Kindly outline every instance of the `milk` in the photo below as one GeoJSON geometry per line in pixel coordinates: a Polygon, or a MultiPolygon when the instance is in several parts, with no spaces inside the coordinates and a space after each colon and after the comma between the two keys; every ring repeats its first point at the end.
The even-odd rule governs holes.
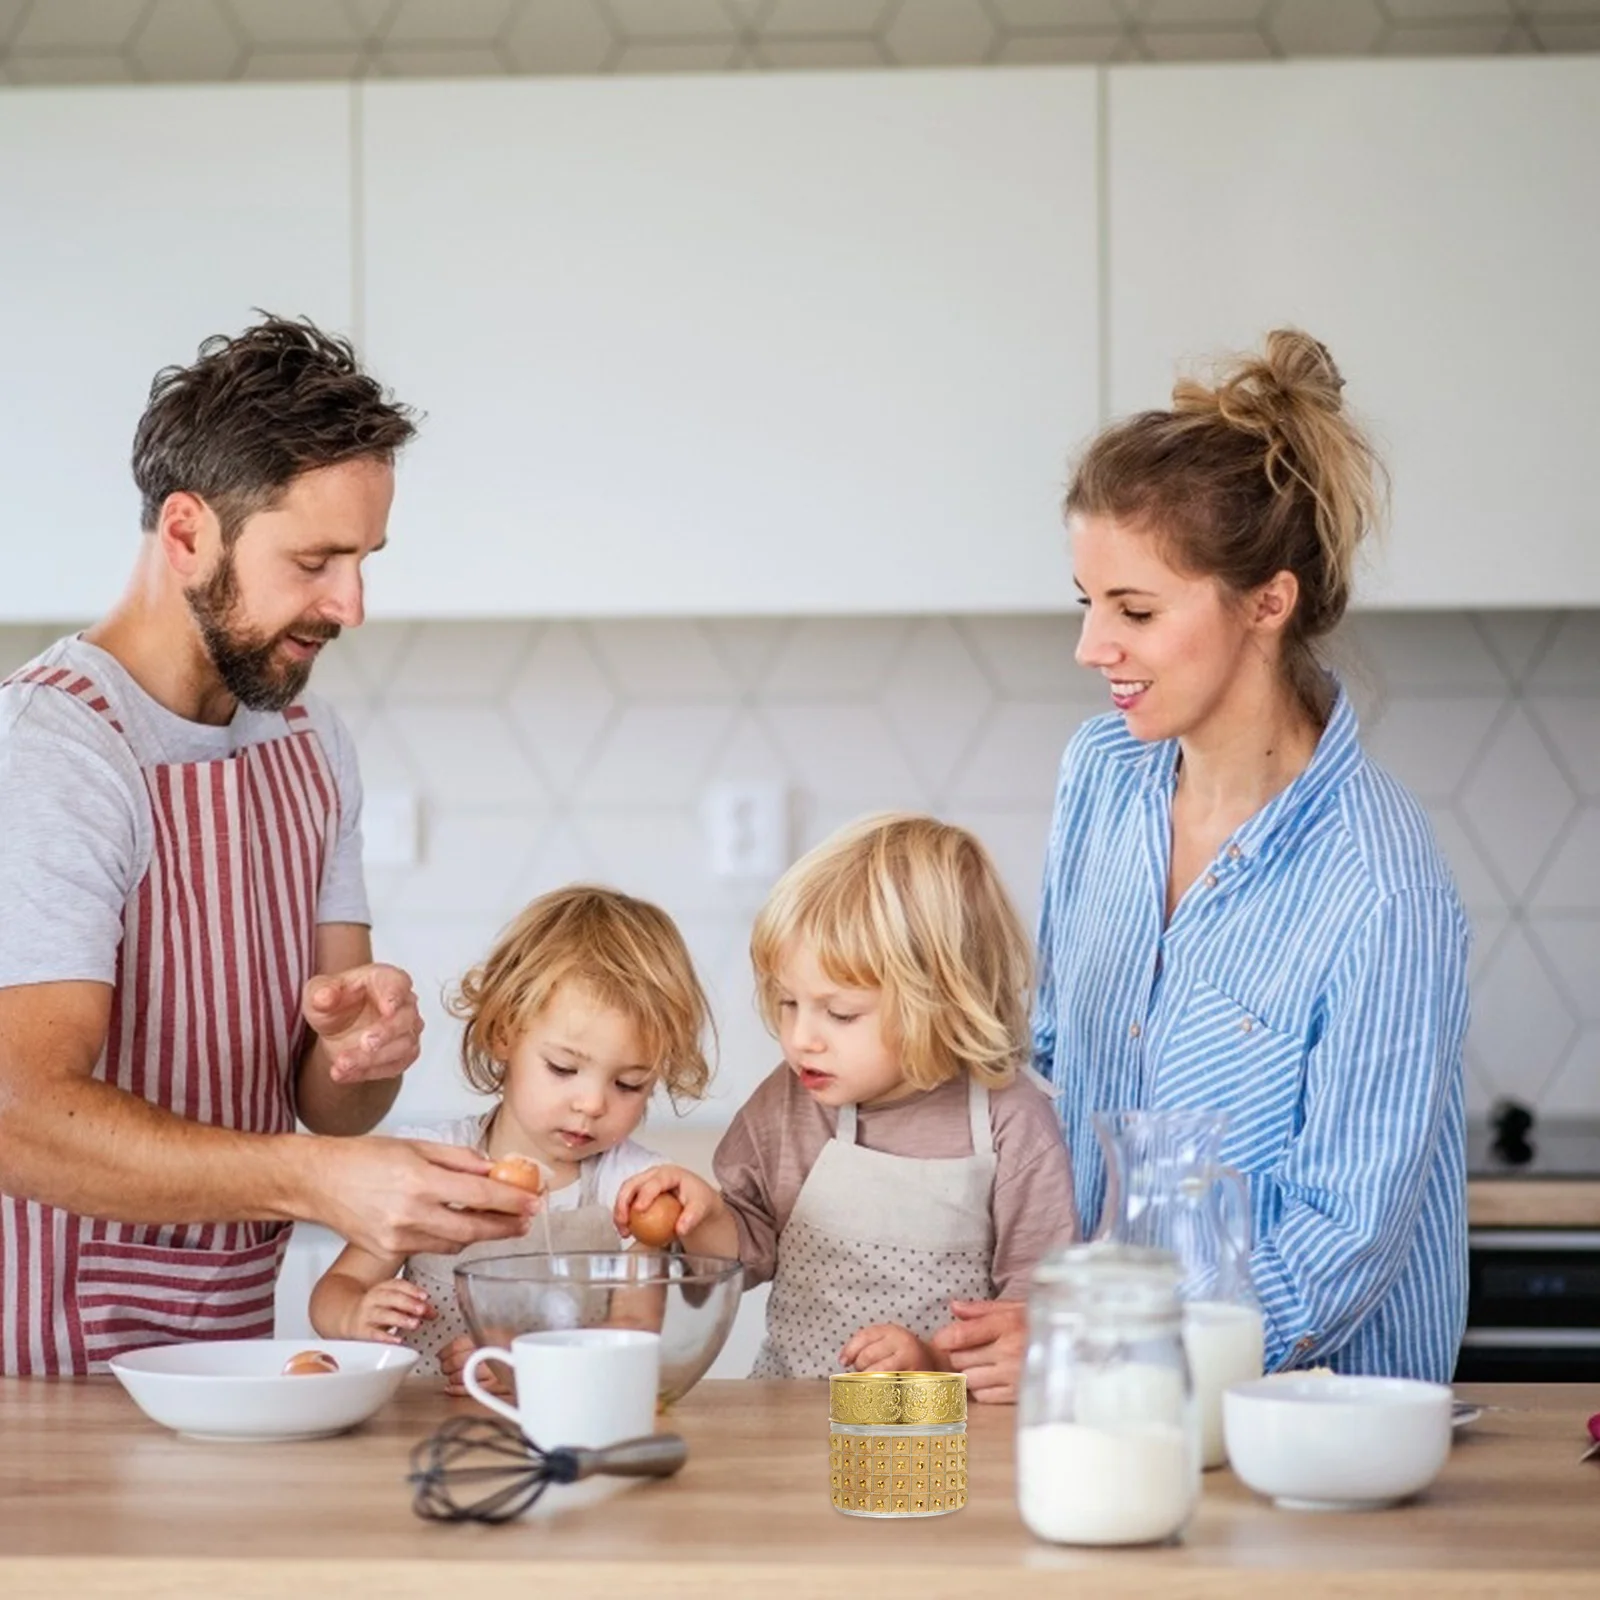
{"type": "Polygon", "coordinates": [[[1262,1376],[1265,1336],[1262,1316],[1255,1307],[1218,1301],[1193,1301],[1184,1306],[1183,1337],[1192,1376],[1200,1428],[1202,1465],[1209,1469],[1225,1464],[1226,1456],[1223,1426],[1223,1391],[1231,1384],[1262,1376]]]}
{"type": "Polygon", "coordinates": [[[1139,1423],[1117,1429],[1074,1423],[1047,1423],[1018,1430],[1018,1495],[1022,1519],[1035,1535],[1050,1542],[1086,1545],[1140,1544],[1162,1541],[1176,1534],[1187,1520],[1199,1491],[1198,1472],[1185,1430],[1175,1423],[1139,1423]]]}

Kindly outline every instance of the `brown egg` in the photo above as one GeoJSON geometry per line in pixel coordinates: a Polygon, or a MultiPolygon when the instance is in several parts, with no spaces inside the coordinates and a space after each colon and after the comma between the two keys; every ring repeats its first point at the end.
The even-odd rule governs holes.
{"type": "Polygon", "coordinates": [[[532,1159],[520,1154],[513,1154],[496,1161],[490,1168],[488,1175],[491,1179],[508,1184],[534,1194],[542,1193],[545,1188],[544,1176],[538,1164],[532,1159]]]}
{"type": "Polygon", "coordinates": [[[340,1369],[333,1355],[319,1350],[300,1351],[291,1356],[284,1366],[282,1375],[312,1375],[334,1373],[340,1369]]]}
{"type": "Polygon", "coordinates": [[[662,1192],[646,1207],[631,1209],[629,1216],[629,1229],[635,1239],[649,1248],[664,1249],[672,1243],[676,1236],[676,1226],[683,1209],[680,1202],[669,1192],[662,1192]]]}

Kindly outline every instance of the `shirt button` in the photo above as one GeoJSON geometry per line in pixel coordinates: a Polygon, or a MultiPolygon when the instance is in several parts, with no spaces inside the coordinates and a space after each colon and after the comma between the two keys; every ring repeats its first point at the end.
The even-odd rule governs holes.
{"type": "Polygon", "coordinates": [[[1141,1037],[1142,1033],[1142,1026],[1138,1021],[1134,1021],[1130,1025],[1129,1033],[1132,1038],[1137,1039],[1141,1037]]]}
{"type": "Polygon", "coordinates": [[[1208,872],[1203,880],[1206,888],[1211,889],[1216,888],[1218,881],[1217,876],[1213,873],[1208,872]]]}
{"type": "Polygon", "coordinates": [[[1253,1019],[1249,1018],[1244,1018],[1240,1024],[1240,1032],[1248,1034],[1253,1030],[1254,1024],[1253,1019]]]}
{"type": "Polygon", "coordinates": [[[1237,861],[1241,858],[1242,853],[1239,847],[1235,844],[1228,847],[1227,854],[1229,859],[1237,861]]]}

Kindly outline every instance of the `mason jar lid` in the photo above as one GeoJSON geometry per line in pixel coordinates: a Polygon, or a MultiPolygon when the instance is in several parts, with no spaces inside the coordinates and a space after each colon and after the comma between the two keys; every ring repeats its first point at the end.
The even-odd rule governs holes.
{"type": "Polygon", "coordinates": [[[930,1425],[965,1422],[967,1410],[965,1373],[919,1372],[866,1372],[831,1375],[830,1380],[830,1420],[838,1424],[864,1426],[930,1425]]]}
{"type": "Polygon", "coordinates": [[[1031,1279],[1034,1290],[1084,1308],[1152,1315],[1178,1314],[1181,1266],[1174,1252],[1102,1241],[1065,1246],[1050,1253],[1036,1266],[1031,1279]]]}

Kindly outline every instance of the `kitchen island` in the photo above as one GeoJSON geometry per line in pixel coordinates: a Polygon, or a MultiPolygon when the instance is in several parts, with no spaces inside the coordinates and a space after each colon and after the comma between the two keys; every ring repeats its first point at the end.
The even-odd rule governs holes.
{"type": "Polygon", "coordinates": [[[1600,1386],[1478,1386],[1462,1396],[1496,1408],[1462,1431],[1440,1480],[1413,1504],[1375,1513],[1286,1513],[1257,1498],[1224,1469],[1206,1475],[1202,1501],[1181,1545],[1109,1551],[1059,1549],[1035,1541],[1019,1520],[1014,1497],[1013,1408],[972,1406],[969,1422],[969,1506],[952,1516],[904,1522],[846,1518],[829,1505],[827,1391],[825,1383],[705,1381],[672,1411],[669,1423],[690,1442],[690,1463],[670,1482],[625,1485],[591,1505],[561,1505],[555,1489],[535,1513],[509,1526],[435,1525],[413,1515],[406,1478],[410,1448],[448,1416],[477,1411],[470,1402],[446,1400],[434,1382],[414,1379],[366,1426],[338,1438],[294,1443],[224,1444],[183,1439],[146,1420],[112,1378],[0,1380],[0,1596],[15,1600],[47,1595],[186,1597],[446,1597],[450,1600],[687,1600],[708,1595],[953,1600],[959,1596],[1122,1596],[1363,1595],[1544,1596],[1600,1593],[1600,1460],[1579,1465],[1586,1416],[1600,1410],[1600,1386]]]}

